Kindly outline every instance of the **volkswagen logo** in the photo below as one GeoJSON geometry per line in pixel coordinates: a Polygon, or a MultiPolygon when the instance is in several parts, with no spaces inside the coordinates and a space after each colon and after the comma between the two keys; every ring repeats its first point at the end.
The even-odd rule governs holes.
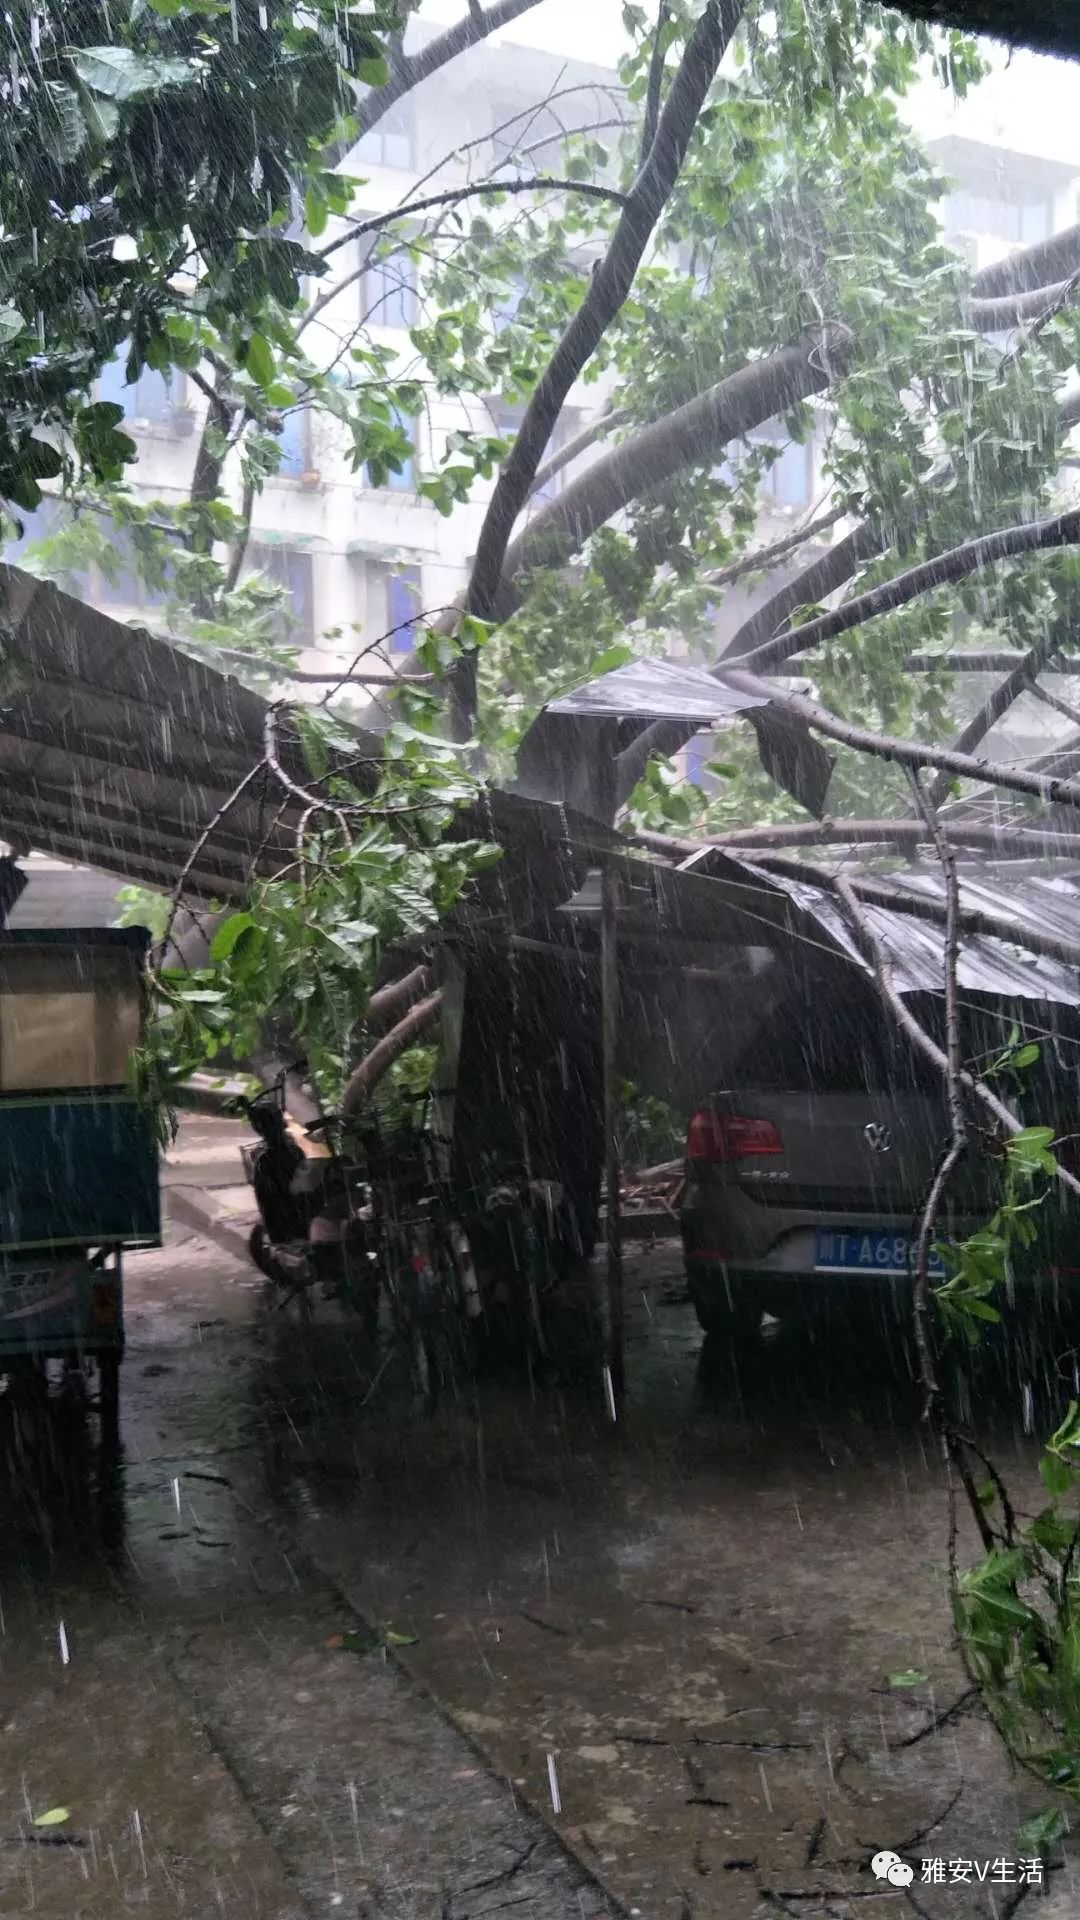
{"type": "Polygon", "coordinates": [[[891,1130],[887,1125],[874,1121],[870,1121],[863,1128],[864,1138],[871,1149],[878,1153],[885,1153],[891,1150],[893,1144],[891,1130]]]}

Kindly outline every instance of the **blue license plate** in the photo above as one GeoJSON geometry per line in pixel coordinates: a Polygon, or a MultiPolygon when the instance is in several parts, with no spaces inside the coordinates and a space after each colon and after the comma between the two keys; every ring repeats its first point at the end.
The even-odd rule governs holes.
{"type": "MultiPolygon", "coordinates": [[[[884,1275],[907,1275],[915,1272],[916,1242],[911,1236],[867,1230],[854,1232],[817,1232],[815,1270],[822,1272],[872,1272],[884,1275]]],[[[945,1266],[940,1252],[933,1248],[930,1255],[929,1272],[935,1278],[945,1278],[945,1266]]]]}

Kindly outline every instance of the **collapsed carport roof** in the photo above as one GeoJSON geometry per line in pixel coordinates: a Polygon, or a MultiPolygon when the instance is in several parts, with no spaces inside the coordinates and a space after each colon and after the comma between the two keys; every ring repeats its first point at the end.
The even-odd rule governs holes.
{"type": "MultiPolygon", "coordinates": [[[[261,696],[146,632],[129,628],[15,569],[0,566],[0,619],[4,627],[4,699],[0,708],[0,833],[9,840],[151,885],[174,887],[202,836],[184,891],[201,900],[242,898],[251,872],[270,873],[293,856],[303,804],[255,781],[208,834],[215,816],[264,756],[269,705],[261,696]]],[[[490,790],[459,817],[459,830],[499,841],[504,860],[476,888],[448,930],[452,936],[482,940],[524,933],[564,939],[569,918],[584,929],[595,909],[581,883],[602,861],[615,860],[622,879],[621,937],[678,967],[690,947],[760,946],[818,952],[865,972],[865,964],[832,896],[812,884],[715,851],[680,867],[644,859],[598,822],[535,798],[490,790]]],[[[969,989],[1001,996],[1080,1002],[1080,976],[1066,957],[1031,953],[1000,940],[973,936],[965,939],[960,976],[969,989]]],[[[967,903],[1057,934],[1064,953],[1080,945],[1080,902],[1070,881],[1033,876],[1003,884],[988,870],[963,877],[967,903]]],[[[943,964],[940,930],[905,913],[870,908],[904,991],[940,990],[943,964]]],[[[696,702],[702,719],[722,691],[695,671],[649,665],[664,704],[696,702]]],[[[650,698],[639,676],[622,671],[607,677],[608,704],[650,698]]],[[[895,886],[940,895],[940,875],[894,875],[895,886]]],[[[593,689],[572,697],[576,713],[604,714],[604,696],[593,689]]],[[[376,764],[381,751],[378,737],[356,732],[358,754],[376,764]]],[[[756,703],[734,695],[728,710],[746,711],[756,703]]]]}
{"type": "MultiPolygon", "coordinates": [[[[263,754],[267,703],[232,679],[148,633],[112,620],[74,597],[15,568],[0,565],[0,628],[3,634],[3,698],[0,704],[0,829],[10,844],[38,849],[152,885],[173,886],[200,835],[263,754]]],[[[203,899],[239,897],[255,856],[279,864],[291,843],[287,823],[274,819],[274,796],[255,787],[234,806],[192,866],[189,890],[203,899]]]]}
{"type": "MultiPolygon", "coordinates": [[[[619,938],[642,947],[664,942],[670,955],[710,942],[812,947],[867,974],[868,962],[834,892],[792,862],[760,862],[722,849],[646,835],[642,838],[670,851],[670,865],[646,881],[639,862],[624,862],[619,938]]],[[[966,991],[992,997],[1080,1004],[1080,892],[1072,878],[988,861],[964,864],[960,880],[962,908],[984,928],[970,927],[962,941],[958,979],[966,991]],[[994,935],[989,922],[1027,934],[1035,948],[994,935]]],[[[691,665],[646,659],[615,669],[550,701],[525,736],[525,784],[558,799],[554,786],[569,761],[562,730],[572,725],[576,752],[595,772],[618,744],[614,728],[670,717],[705,726],[736,714],[758,719],[764,701],[731,688],[691,665]]],[[[944,882],[939,869],[908,869],[878,877],[880,898],[860,905],[889,962],[901,993],[941,993],[944,985],[944,882]]],[[[595,886],[569,905],[568,913],[583,925],[599,916],[599,896],[595,886]]]]}
{"type": "MultiPolygon", "coordinates": [[[[184,899],[227,902],[244,897],[252,874],[271,875],[293,859],[305,807],[302,797],[283,796],[280,782],[250,777],[265,759],[271,703],[210,665],[189,657],[167,641],[110,618],[68,594],[15,568],[0,566],[3,695],[0,701],[0,836],[19,851],[35,849],[132,881],[171,890],[183,879],[184,899]]],[[[570,892],[613,837],[594,823],[514,795],[491,790],[458,816],[457,831],[499,841],[505,857],[473,899],[475,921],[535,919],[570,892]]],[[[348,779],[361,789],[374,784],[383,754],[379,736],[351,728],[348,779]]],[[[311,775],[281,730],[275,747],[289,777],[302,785],[311,775]]]]}
{"type": "MultiPolygon", "coordinates": [[[[615,858],[620,881],[617,929],[622,951],[664,957],[670,967],[698,966],[705,948],[771,947],[871,973],[834,894],[811,880],[772,871],[736,855],[709,848],[678,865],[649,864],[626,853],[615,858]]],[[[1080,1007],[1080,968],[1066,958],[974,932],[962,938],[958,970],[959,985],[967,992],[1002,1000],[1037,1000],[1080,1007]]],[[[1080,895],[1069,881],[1049,876],[1002,877],[1001,868],[960,872],[961,908],[1005,918],[1046,946],[1056,939],[1065,954],[1072,947],[1080,956],[1080,895]]],[[[944,944],[941,926],[901,908],[863,902],[863,910],[887,956],[897,989],[904,994],[941,993],[944,985],[944,944]]],[[[908,869],[879,877],[899,901],[944,912],[944,888],[940,872],[908,869]]],[[[549,932],[557,939],[559,922],[585,929],[598,927],[601,907],[598,878],[594,873],[575,897],[560,908],[549,932]]]]}

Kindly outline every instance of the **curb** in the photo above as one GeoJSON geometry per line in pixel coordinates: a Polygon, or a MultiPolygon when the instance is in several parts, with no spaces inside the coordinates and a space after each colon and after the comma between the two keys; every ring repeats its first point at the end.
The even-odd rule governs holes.
{"type": "Polygon", "coordinates": [[[248,1246],[248,1229],[222,1219],[205,1190],[197,1186],[170,1184],[163,1189],[165,1211],[169,1218],[187,1227],[202,1237],[210,1240],[234,1257],[246,1263],[250,1261],[248,1246]]]}

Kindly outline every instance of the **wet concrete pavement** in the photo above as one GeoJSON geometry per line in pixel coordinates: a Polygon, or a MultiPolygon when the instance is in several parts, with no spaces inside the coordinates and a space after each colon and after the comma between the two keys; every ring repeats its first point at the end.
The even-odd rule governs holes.
{"type": "MultiPolygon", "coordinates": [[[[918,1878],[920,1859],[1015,1862],[1019,1823],[1045,1799],[1012,1775],[950,1652],[944,1591],[946,1516],[940,1468],[926,1454],[902,1347],[864,1308],[824,1330],[792,1322],[738,1362],[703,1351],[671,1246],[630,1252],[630,1397],[621,1419],[610,1423],[595,1351],[580,1344],[544,1388],[510,1374],[419,1418],[329,1305],[309,1329],[267,1309],[252,1269],[181,1223],[166,1251],[131,1262],[122,1472],[99,1487],[94,1447],[77,1411],[27,1427],[4,1411],[8,1471],[0,1479],[0,1914],[297,1916],[342,1911],[359,1920],[452,1920],[514,1910],[515,1920],[634,1911],[673,1920],[908,1913],[1052,1920],[1080,1911],[1072,1864],[1063,1863],[1048,1898],[1005,1877],[938,1887],[918,1878]],[[32,1816],[58,1803],[71,1809],[63,1846],[25,1845],[32,1816]],[[909,1890],[876,1883],[868,1858],[888,1845],[916,1864],[909,1890]],[[898,1693],[886,1676],[911,1668],[929,1679],[898,1693]]],[[[1032,1462],[1023,1415],[1041,1431],[1068,1390],[1067,1372],[1038,1354],[994,1378],[984,1420],[1001,1466],[1021,1487],[1032,1462]]],[[[237,1185],[212,1122],[190,1129],[184,1183],[222,1195],[237,1185]]]]}

